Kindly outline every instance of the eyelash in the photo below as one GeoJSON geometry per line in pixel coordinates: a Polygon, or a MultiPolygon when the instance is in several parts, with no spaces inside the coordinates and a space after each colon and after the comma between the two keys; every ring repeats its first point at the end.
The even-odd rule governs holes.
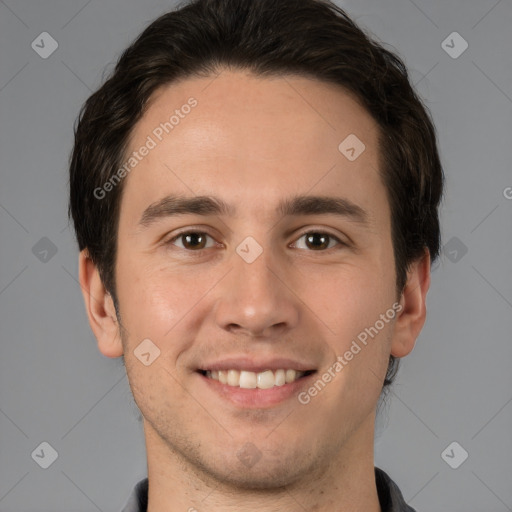
{"type": "MultiPolygon", "coordinates": [[[[347,247],[349,245],[342,241],[336,236],[326,231],[310,229],[310,230],[303,232],[297,239],[297,240],[309,234],[317,234],[327,236],[332,240],[335,240],[340,247],[339,249],[343,247],[347,247]]],[[[198,230],[190,230],[188,231],[184,231],[176,235],[164,243],[165,246],[175,245],[174,244],[175,241],[186,235],[195,234],[206,235],[213,239],[214,239],[211,235],[206,232],[198,230]]],[[[190,253],[199,253],[198,256],[202,251],[212,248],[208,247],[201,249],[195,250],[191,250],[184,248],[179,247],[177,248],[190,253]]],[[[326,249],[312,250],[307,251],[309,252],[326,252],[334,248],[330,247],[326,249]]],[[[299,249],[302,250],[308,250],[306,249],[299,249]]],[[[337,247],[335,245],[334,249],[337,247]]]]}

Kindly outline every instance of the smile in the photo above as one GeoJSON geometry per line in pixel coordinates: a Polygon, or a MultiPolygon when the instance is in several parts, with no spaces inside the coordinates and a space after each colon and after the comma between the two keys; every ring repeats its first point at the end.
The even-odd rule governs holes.
{"type": "Polygon", "coordinates": [[[301,371],[293,369],[287,369],[267,370],[260,372],[245,371],[245,370],[230,369],[228,370],[200,370],[200,373],[209,379],[215,380],[232,387],[237,387],[247,389],[269,389],[275,386],[277,387],[294,382],[314,372],[314,370],[306,371],[301,371]]]}

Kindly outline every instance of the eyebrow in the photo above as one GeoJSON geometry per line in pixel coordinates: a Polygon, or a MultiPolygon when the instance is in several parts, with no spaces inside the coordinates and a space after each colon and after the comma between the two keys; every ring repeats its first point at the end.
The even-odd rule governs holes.
{"type": "MultiPolygon", "coordinates": [[[[203,216],[221,215],[234,217],[236,213],[236,208],[219,198],[211,196],[199,196],[189,197],[174,195],[169,195],[148,206],[144,211],[139,221],[139,226],[144,229],[161,219],[178,215],[193,214],[203,216]]],[[[326,196],[316,196],[300,195],[281,200],[275,210],[277,215],[286,216],[333,214],[346,218],[365,226],[369,224],[369,214],[360,206],[345,198],[326,196]]]]}

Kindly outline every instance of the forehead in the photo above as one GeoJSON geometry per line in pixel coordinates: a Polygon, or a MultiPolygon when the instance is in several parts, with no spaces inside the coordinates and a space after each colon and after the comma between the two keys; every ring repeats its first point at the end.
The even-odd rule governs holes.
{"type": "Polygon", "coordinates": [[[188,134],[191,143],[195,138],[202,148],[211,149],[210,144],[216,143],[214,129],[219,137],[228,135],[239,142],[250,142],[250,137],[259,136],[255,142],[267,144],[260,149],[272,149],[271,141],[282,150],[291,149],[297,151],[305,137],[309,142],[305,151],[322,141],[336,150],[341,136],[356,132],[372,146],[378,129],[374,120],[353,94],[340,86],[299,76],[283,75],[264,77],[256,76],[249,72],[222,70],[218,75],[201,78],[188,78],[159,88],[151,97],[144,116],[134,128],[134,140],[158,129],[159,125],[171,119],[172,129],[171,133],[163,132],[163,138],[172,133],[173,137],[188,134]],[[198,104],[190,110],[186,106],[193,101],[198,104]],[[209,135],[199,140],[193,135],[209,135]],[[278,129],[280,137],[276,140],[275,135],[278,129]]]}
{"type": "Polygon", "coordinates": [[[257,77],[247,72],[222,70],[218,76],[186,79],[161,88],[154,93],[142,118],[134,127],[125,161],[139,148],[151,147],[129,172],[126,179],[123,202],[128,201],[130,211],[140,213],[149,204],[170,193],[185,195],[216,195],[261,213],[289,192],[305,194],[309,190],[323,194],[336,191],[371,197],[385,194],[378,172],[378,129],[374,120],[352,95],[339,86],[296,76],[257,77]]]}

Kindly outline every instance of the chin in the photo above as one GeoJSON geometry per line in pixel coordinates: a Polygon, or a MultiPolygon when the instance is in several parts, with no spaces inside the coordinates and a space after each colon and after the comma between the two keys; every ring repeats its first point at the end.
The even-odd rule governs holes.
{"type": "Polygon", "coordinates": [[[217,480],[223,481],[225,484],[230,485],[240,490],[259,490],[280,489],[293,483],[298,477],[290,473],[290,466],[284,466],[270,468],[268,467],[263,467],[264,462],[260,461],[261,467],[257,468],[252,468],[240,467],[239,462],[234,466],[231,472],[228,472],[221,475],[217,473],[215,476],[217,480]]]}

